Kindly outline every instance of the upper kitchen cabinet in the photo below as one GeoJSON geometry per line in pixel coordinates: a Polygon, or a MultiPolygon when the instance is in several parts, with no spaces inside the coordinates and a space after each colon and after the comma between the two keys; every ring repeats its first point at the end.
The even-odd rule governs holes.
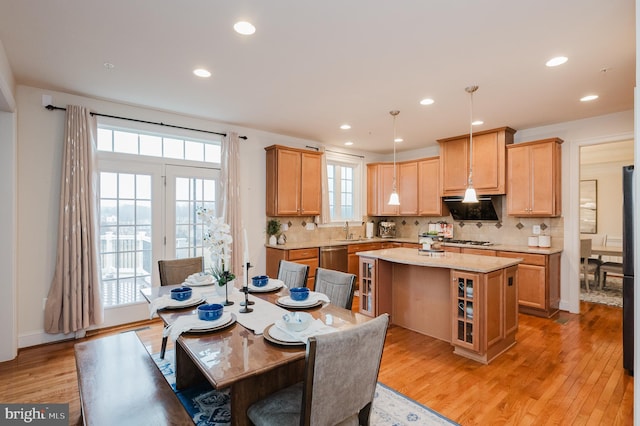
{"type": "Polygon", "coordinates": [[[266,148],[266,216],[314,216],[321,214],[321,159],[322,153],[275,145],[266,148]]]}
{"type": "Polygon", "coordinates": [[[418,215],[423,216],[442,216],[442,203],[440,187],[440,162],[439,157],[432,157],[419,160],[417,163],[418,171],[418,215]]]}
{"type": "Polygon", "coordinates": [[[392,206],[388,205],[389,198],[393,190],[394,168],[393,163],[375,163],[371,164],[367,164],[367,214],[370,216],[385,216],[398,215],[399,210],[397,206],[392,206]]]}
{"type": "Polygon", "coordinates": [[[543,140],[517,144],[507,147],[507,213],[512,216],[553,217],[561,215],[561,145],[563,141],[557,137],[543,140]]]}
{"type": "MultiPolygon", "coordinates": [[[[513,136],[516,131],[508,127],[473,133],[473,151],[472,176],[473,186],[479,195],[496,195],[505,194],[505,180],[506,172],[505,159],[506,155],[505,147],[513,143],[513,136]]],[[[442,189],[442,196],[463,196],[468,184],[469,168],[469,153],[470,147],[469,134],[450,138],[438,140],[440,147],[440,174],[442,189]]]]}
{"type": "Polygon", "coordinates": [[[391,206],[387,204],[393,188],[394,167],[393,163],[373,163],[367,165],[367,215],[372,216],[442,216],[442,202],[440,192],[439,156],[417,160],[400,162],[396,164],[397,180],[396,185],[400,202],[400,206],[391,206]]]}

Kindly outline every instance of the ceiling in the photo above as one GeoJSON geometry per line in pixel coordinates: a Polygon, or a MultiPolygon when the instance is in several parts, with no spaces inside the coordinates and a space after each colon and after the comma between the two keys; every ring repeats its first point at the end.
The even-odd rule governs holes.
{"type": "Polygon", "coordinates": [[[437,139],[469,133],[469,97],[464,88],[472,84],[480,85],[473,102],[474,118],[485,121],[474,132],[504,126],[523,129],[632,109],[635,72],[635,12],[632,0],[548,0],[526,1],[500,0],[407,0],[396,2],[377,0],[323,1],[280,0],[274,1],[171,0],[0,0],[0,37],[17,83],[157,109],[311,140],[338,147],[351,140],[351,149],[379,153],[392,152],[393,125],[389,110],[400,110],[397,120],[398,152],[435,145],[437,139]],[[238,20],[250,20],[258,29],[253,36],[238,35],[231,26],[238,20]],[[546,60],[558,55],[568,56],[568,63],[554,68],[545,67],[546,60]],[[206,80],[193,76],[193,68],[204,67],[214,74],[206,80]],[[593,102],[580,102],[578,98],[595,92],[600,97],[593,102]],[[418,102],[427,96],[436,102],[424,107],[418,102]],[[353,126],[349,131],[338,128],[344,122],[353,126]],[[111,69],[104,68],[105,61],[115,66],[111,69]]]}

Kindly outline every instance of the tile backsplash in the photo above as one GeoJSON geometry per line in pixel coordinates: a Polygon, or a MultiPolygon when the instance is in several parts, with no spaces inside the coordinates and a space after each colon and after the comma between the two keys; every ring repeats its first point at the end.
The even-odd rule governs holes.
{"type": "MultiPolygon", "coordinates": [[[[374,234],[377,235],[377,223],[381,221],[394,221],[397,225],[397,237],[406,238],[415,238],[418,234],[428,231],[428,224],[442,221],[454,224],[453,234],[455,239],[464,239],[490,241],[495,244],[518,245],[527,245],[528,237],[533,235],[532,231],[533,225],[539,225],[541,229],[541,234],[550,235],[552,247],[563,248],[564,217],[552,218],[522,218],[507,216],[504,205],[500,222],[475,222],[471,221],[455,222],[450,216],[438,217],[365,217],[363,222],[359,225],[349,225],[349,232],[356,238],[365,236],[365,222],[372,221],[376,224],[374,234]]],[[[323,241],[341,239],[345,238],[346,231],[344,223],[333,225],[315,225],[313,217],[279,217],[281,224],[286,224],[288,229],[280,229],[285,235],[288,243],[311,241],[323,241]]]]}

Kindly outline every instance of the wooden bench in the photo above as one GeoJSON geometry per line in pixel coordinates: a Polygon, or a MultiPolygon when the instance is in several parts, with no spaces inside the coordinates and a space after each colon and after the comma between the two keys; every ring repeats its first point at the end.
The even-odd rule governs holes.
{"type": "Polygon", "coordinates": [[[137,336],[134,332],[127,332],[75,344],[75,354],[83,422],[86,425],[193,425],[193,421],[137,336]]]}

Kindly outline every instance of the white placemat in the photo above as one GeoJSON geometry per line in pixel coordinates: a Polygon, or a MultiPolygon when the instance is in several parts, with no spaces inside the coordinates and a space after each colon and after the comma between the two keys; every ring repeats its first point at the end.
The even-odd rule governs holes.
{"type": "Polygon", "coordinates": [[[249,307],[254,310],[249,313],[242,313],[240,312],[244,307],[239,304],[245,300],[244,294],[237,290],[228,298],[234,302],[234,305],[229,306],[225,306],[225,312],[231,312],[235,314],[237,321],[243,326],[258,335],[263,334],[265,328],[281,318],[288,311],[276,305],[253,296],[249,294],[249,300],[256,303],[249,307]]]}
{"type": "Polygon", "coordinates": [[[316,319],[304,330],[298,332],[288,329],[282,318],[275,321],[275,326],[278,330],[290,338],[284,341],[298,341],[306,343],[309,337],[317,335],[330,333],[336,331],[336,329],[323,323],[321,319],[316,319]]]}

